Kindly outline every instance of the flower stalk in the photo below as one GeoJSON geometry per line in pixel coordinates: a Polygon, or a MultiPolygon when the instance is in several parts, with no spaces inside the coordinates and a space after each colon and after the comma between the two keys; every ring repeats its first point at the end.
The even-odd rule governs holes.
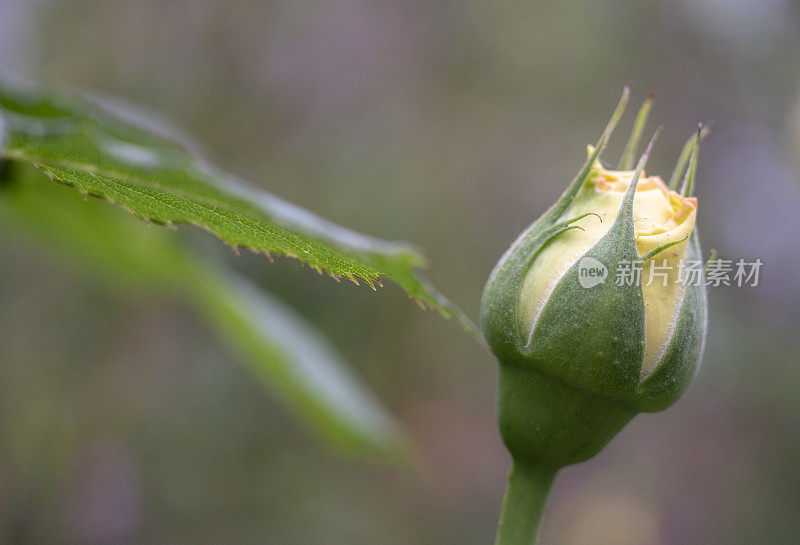
{"type": "Polygon", "coordinates": [[[511,470],[502,509],[495,545],[530,545],[536,542],[545,505],[557,470],[549,467],[536,464],[515,462],[511,470]]]}

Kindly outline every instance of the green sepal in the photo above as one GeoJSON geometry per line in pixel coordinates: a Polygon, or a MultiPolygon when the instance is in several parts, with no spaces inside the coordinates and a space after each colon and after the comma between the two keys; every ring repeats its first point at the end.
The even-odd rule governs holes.
{"type": "MultiPolygon", "coordinates": [[[[679,190],[678,186],[682,179],[686,167],[692,153],[697,140],[696,133],[693,133],[686,141],[679,155],[679,158],[671,175],[668,185],[669,189],[676,192],[679,190]]],[[[700,130],[700,138],[701,142],[710,132],[711,128],[710,123],[703,124],[700,130]]]]}
{"type": "Polygon", "coordinates": [[[681,189],[680,194],[684,197],[692,197],[694,190],[694,182],[695,178],[699,153],[700,144],[702,137],[702,123],[698,128],[692,150],[690,162],[681,189]]]}
{"type": "Polygon", "coordinates": [[[653,143],[652,141],[640,160],[613,225],[558,281],[534,326],[530,342],[521,349],[523,357],[543,372],[556,377],[568,385],[614,399],[626,400],[634,394],[638,387],[644,353],[645,335],[645,309],[641,285],[636,282],[618,284],[610,278],[592,287],[584,288],[580,282],[581,260],[590,258],[600,262],[610,271],[616,271],[621,263],[639,264],[633,217],[633,194],[653,143]]]}
{"type": "MultiPolygon", "coordinates": [[[[530,343],[524,350],[528,360],[542,370],[577,388],[600,393],[605,396],[624,397],[635,390],[638,384],[644,353],[645,310],[641,287],[636,284],[617,286],[612,278],[591,288],[583,288],[579,283],[580,259],[560,280],[547,302],[536,324],[530,343]]],[[[638,258],[632,230],[613,229],[580,258],[595,258],[613,272],[621,262],[635,263],[638,258]]]]}
{"type": "Polygon", "coordinates": [[[558,234],[560,226],[559,222],[590,175],[627,104],[630,89],[626,86],[611,118],[597,143],[579,172],[555,204],[518,237],[497,263],[488,280],[482,296],[481,309],[481,323],[487,343],[498,358],[512,357],[522,343],[517,326],[517,297],[526,273],[533,261],[546,243],[558,234]]]}
{"type": "Polygon", "coordinates": [[[636,116],[631,134],[623,152],[617,167],[618,170],[630,170],[633,166],[637,148],[655,99],[658,94],[654,91],[645,100],[636,116]]]}

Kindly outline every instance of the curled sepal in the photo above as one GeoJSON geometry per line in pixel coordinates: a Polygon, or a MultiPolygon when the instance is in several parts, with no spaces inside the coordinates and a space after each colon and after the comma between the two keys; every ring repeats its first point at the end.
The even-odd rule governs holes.
{"type": "Polygon", "coordinates": [[[576,222],[588,216],[596,216],[602,224],[602,218],[599,214],[592,212],[588,212],[559,223],[554,226],[547,231],[548,236],[541,245],[540,249],[544,248],[547,244],[555,239],[560,235],[565,232],[573,229],[577,229],[582,231],[586,230],[582,227],[577,225],[572,225],[576,222]]]}
{"type": "Polygon", "coordinates": [[[687,237],[670,242],[661,245],[655,248],[640,258],[640,262],[645,262],[651,259],[662,252],[669,248],[680,244],[688,239],[689,235],[685,236],[687,237]]]}

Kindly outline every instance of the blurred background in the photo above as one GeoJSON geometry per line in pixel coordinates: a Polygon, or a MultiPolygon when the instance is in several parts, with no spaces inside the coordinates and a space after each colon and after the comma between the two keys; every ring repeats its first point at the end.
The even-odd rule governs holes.
{"type": "MultiPolygon", "coordinates": [[[[675,544],[796,543],[800,534],[800,295],[800,5],[788,0],[497,2],[180,0],[135,2],[0,0],[0,66],[40,82],[86,89],[144,104],[185,128],[219,166],[337,222],[383,238],[408,240],[426,248],[433,282],[474,318],[489,270],[518,233],[553,202],[584,161],[586,145],[597,139],[626,81],[633,84],[632,110],[653,90],[660,91],[650,126],[666,125],[647,170],[668,177],[682,144],[701,120],[715,123],[702,149],[697,189],[704,246],[732,259],[763,259],[760,283],[754,288],[713,288],[710,293],[710,327],[703,366],[684,398],[664,413],[640,415],[595,459],[560,472],[545,516],[542,544],[675,544]]],[[[509,463],[494,422],[496,363],[454,323],[421,311],[393,284],[378,292],[323,278],[295,261],[234,254],[204,233],[192,235],[317,324],[399,420],[418,446],[421,467],[410,472],[333,453],[301,427],[212,337],[187,306],[171,298],[137,296],[113,291],[15,232],[0,234],[0,543],[161,544],[492,544],[509,463]]],[[[619,156],[634,115],[629,111],[605,157],[619,156]]]]}

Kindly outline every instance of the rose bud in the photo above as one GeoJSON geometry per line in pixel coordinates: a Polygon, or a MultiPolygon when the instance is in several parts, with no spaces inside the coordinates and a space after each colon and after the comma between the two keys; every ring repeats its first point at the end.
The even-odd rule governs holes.
{"type": "Polygon", "coordinates": [[[672,178],[675,186],[690,154],[691,160],[679,192],[669,188],[658,176],[646,177],[644,169],[655,135],[634,170],[630,166],[654,96],[649,97],[639,114],[617,170],[607,170],[599,159],[627,101],[628,87],[597,145],[590,148],[587,162],[556,203],[517,238],[495,267],[484,290],[481,308],[482,325],[488,344],[500,362],[498,397],[500,431],[514,461],[497,544],[532,543],[547,493],[557,468],[586,460],[600,451],[636,413],[661,411],[676,401],[691,381],[700,359],[706,326],[706,298],[698,236],[695,229],[697,199],[692,196],[701,132],[693,137],[672,178]]]}

